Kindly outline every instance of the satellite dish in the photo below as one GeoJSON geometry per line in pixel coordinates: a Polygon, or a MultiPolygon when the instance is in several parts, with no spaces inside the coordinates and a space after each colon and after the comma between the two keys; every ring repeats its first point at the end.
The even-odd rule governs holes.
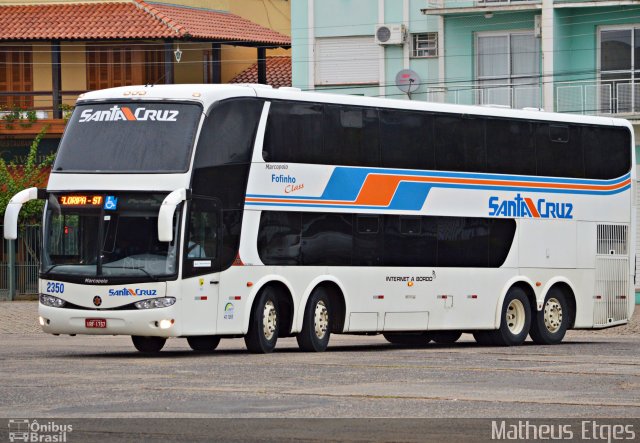
{"type": "Polygon", "coordinates": [[[397,73],[395,80],[396,85],[400,90],[408,95],[409,99],[411,99],[411,93],[416,91],[420,86],[421,82],[420,78],[416,72],[410,69],[403,69],[397,73]]]}

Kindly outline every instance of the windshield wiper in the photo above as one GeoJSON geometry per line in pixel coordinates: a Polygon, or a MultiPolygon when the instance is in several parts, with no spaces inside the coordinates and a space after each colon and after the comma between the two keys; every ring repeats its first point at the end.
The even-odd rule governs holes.
{"type": "Polygon", "coordinates": [[[139,270],[141,271],[148,276],[151,280],[155,282],[159,282],[159,279],[155,276],[148,272],[144,267],[140,267],[110,266],[104,266],[103,264],[102,268],[113,269],[126,269],[139,270]]]}
{"type": "Polygon", "coordinates": [[[61,266],[61,264],[51,264],[46,270],[41,273],[46,274],[47,274],[53,269],[59,266],[61,266]]]}

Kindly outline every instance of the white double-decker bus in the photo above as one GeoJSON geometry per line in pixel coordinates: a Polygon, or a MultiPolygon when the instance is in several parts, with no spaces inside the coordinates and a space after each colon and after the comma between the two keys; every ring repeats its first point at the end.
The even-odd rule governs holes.
{"type": "Polygon", "coordinates": [[[169,337],[183,337],[195,351],[213,351],[221,338],[243,337],[250,352],[272,352],[279,337],[296,337],[302,351],[325,351],[331,333],[382,333],[389,342],[402,344],[453,343],[466,331],[483,345],[519,345],[529,336],[538,344],[559,343],[570,328],[601,328],[627,323],[633,309],[636,181],[633,130],[625,120],[303,92],[289,88],[273,89],[256,85],[176,85],[125,87],[87,93],[79,98],[62,140],[46,190],[28,189],[14,196],[5,214],[5,238],[16,238],[19,207],[30,199],[45,198],[39,314],[43,331],[54,334],[130,335],[137,350],[157,353],[169,337]]]}

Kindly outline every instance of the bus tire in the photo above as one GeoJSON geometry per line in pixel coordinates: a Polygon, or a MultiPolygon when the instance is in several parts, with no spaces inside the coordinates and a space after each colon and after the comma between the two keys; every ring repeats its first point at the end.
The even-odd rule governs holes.
{"type": "Polygon", "coordinates": [[[251,317],[248,331],[244,338],[247,349],[252,353],[271,353],[275,348],[278,337],[278,327],[279,317],[278,302],[275,291],[269,288],[262,290],[255,304],[251,317]]]}
{"type": "Polygon", "coordinates": [[[216,336],[191,336],[187,337],[187,341],[192,350],[203,353],[209,352],[213,352],[217,347],[220,341],[220,337],[216,336]]]}
{"type": "Polygon", "coordinates": [[[383,333],[383,337],[389,342],[393,344],[399,345],[410,346],[426,346],[431,340],[431,332],[418,332],[416,333],[383,333]]]}
{"type": "Polygon", "coordinates": [[[431,334],[431,338],[435,343],[440,344],[453,344],[461,337],[462,333],[461,331],[451,331],[433,331],[429,334],[431,334]]]}
{"type": "Polygon", "coordinates": [[[132,341],[135,347],[139,352],[148,354],[157,353],[163,348],[166,342],[166,338],[160,337],[152,337],[136,336],[132,336],[132,341]]]}
{"type": "Polygon", "coordinates": [[[523,289],[517,287],[513,287],[507,292],[502,306],[500,327],[497,330],[489,331],[493,344],[499,346],[514,346],[522,344],[525,340],[529,332],[531,324],[531,310],[530,303],[523,289]]]}
{"type": "Polygon", "coordinates": [[[325,351],[328,345],[331,333],[330,329],[331,321],[331,308],[329,298],[325,290],[321,288],[317,288],[312,293],[305,308],[302,330],[296,336],[299,347],[302,351],[309,352],[321,352],[325,351]]]}
{"type": "Polygon", "coordinates": [[[546,345],[557,344],[561,342],[565,335],[571,316],[566,298],[561,289],[553,287],[549,290],[545,298],[543,310],[536,312],[532,321],[531,328],[529,334],[534,343],[546,345]]]}
{"type": "Polygon", "coordinates": [[[480,330],[481,331],[477,331],[473,332],[473,336],[475,340],[479,345],[484,346],[493,346],[495,345],[493,341],[492,331],[480,330]]]}

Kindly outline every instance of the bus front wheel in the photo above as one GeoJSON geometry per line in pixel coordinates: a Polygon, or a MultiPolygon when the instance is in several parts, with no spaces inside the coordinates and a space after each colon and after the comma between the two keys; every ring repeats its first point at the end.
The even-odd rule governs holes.
{"type": "Polygon", "coordinates": [[[531,325],[530,335],[535,344],[540,344],[547,345],[560,343],[564,337],[569,324],[570,315],[567,301],[563,292],[558,288],[552,288],[545,298],[543,310],[536,313],[531,325]]]}
{"type": "Polygon", "coordinates": [[[191,336],[187,337],[187,341],[192,350],[203,353],[208,352],[213,352],[217,347],[220,341],[220,338],[216,336],[191,336]]]}
{"type": "Polygon", "coordinates": [[[331,331],[330,330],[330,305],[329,298],[325,291],[321,288],[317,288],[313,292],[310,297],[305,308],[303,324],[302,329],[296,337],[299,347],[302,351],[309,352],[324,352],[328,346],[331,331]]]}
{"type": "Polygon", "coordinates": [[[166,342],[166,338],[160,337],[152,337],[136,336],[132,336],[132,341],[136,349],[140,352],[150,354],[159,352],[164,346],[166,342]]]}
{"type": "Polygon", "coordinates": [[[255,302],[247,334],[244,338],[247,349],[253,353],[271,353],[275,348],[278,337],[278,326],[279,316],[278,301],[275,293],[271,288],[266,288],[260,294],[255,302]]]}

